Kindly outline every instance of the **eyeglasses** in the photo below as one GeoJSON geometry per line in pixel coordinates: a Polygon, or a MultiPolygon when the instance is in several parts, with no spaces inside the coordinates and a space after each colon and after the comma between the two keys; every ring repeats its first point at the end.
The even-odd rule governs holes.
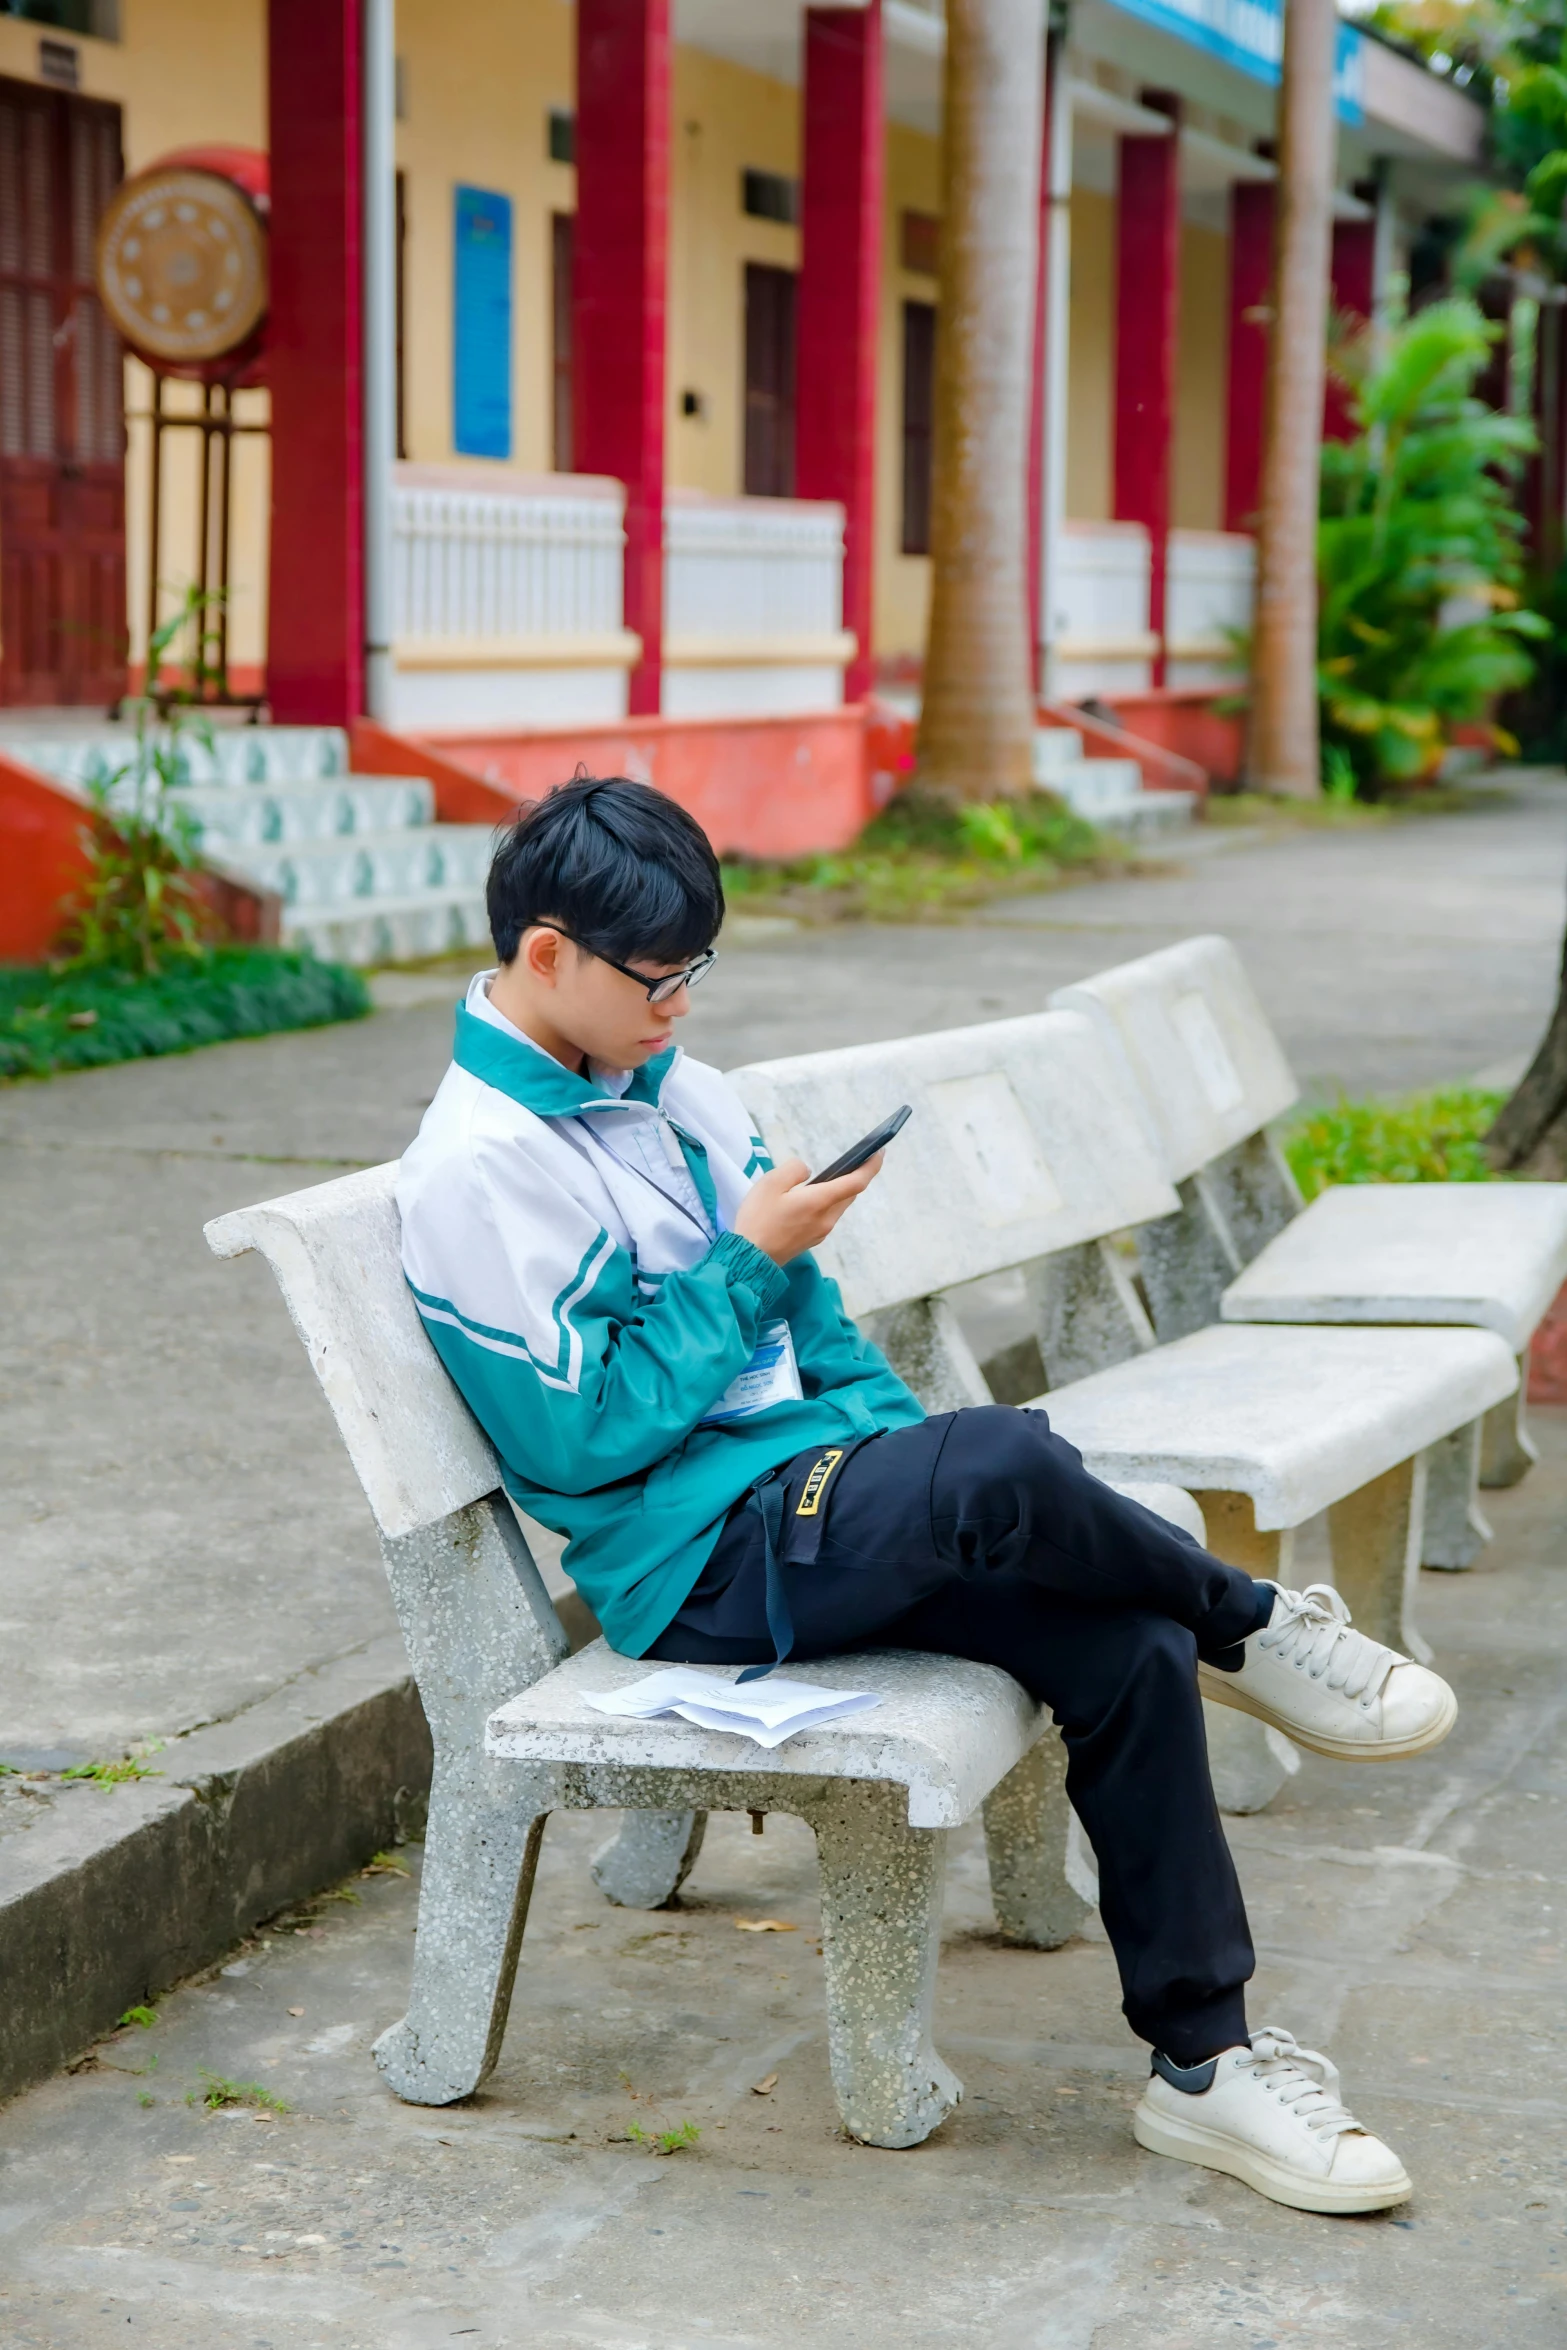
{"type": "Polygon", "coordinates": [[[620,974],[634,981],[644,989],[649,1003],[655,1005],[667,1002],[683,988],[694,988],[710,973],[717,959],[717,948],[709,947],[681,970],[652,979],[593,949],[557,924],[551,923],[536,926],[553,928],[558,934],[620,974]]]}

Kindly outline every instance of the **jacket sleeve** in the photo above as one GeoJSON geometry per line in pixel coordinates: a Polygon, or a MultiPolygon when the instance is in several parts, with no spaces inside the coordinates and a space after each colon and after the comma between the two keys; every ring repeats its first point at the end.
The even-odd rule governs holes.
{"type": "Polygon", "coordinates": [[[454,1381],[509,1468],[544,1491],[582,1494],[643,1473],[683,1442],[750,1359],[763,1324],[781,1310],[788,1284],[786,1274],[742,1235],[724,1232],[694,1266],[639,1280],[627,1251],[535,1166],[529,1170],[527,1207],[466,1190],[467,1222],[412,1214],[404,1225],[426,1226],[414,1248],[405,1247],[405,1268],[428,1333],[454,1381]]]}

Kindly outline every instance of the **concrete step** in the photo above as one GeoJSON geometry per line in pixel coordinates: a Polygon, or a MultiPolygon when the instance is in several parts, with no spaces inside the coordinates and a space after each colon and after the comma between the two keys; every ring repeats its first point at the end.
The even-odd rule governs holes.
{"type": "MultiPolygon", "coordinates": [[[[349,772],[349,740],[342,728],[217,726],[204,731],[194,724],[178,730],[177,756],[180,779],[194,785],[292,784],[339,777],[349,772]]],[[[135,729],[121,725],[50,738],[19,730],[14,737],[0,733],[0,747],[9,748],[17,758],[60,781],[82,787],[134,762],[138,752],[135,729]]],[[[168,742],[169,735],[155,732],[148,739],[168,742]]]]}
{"type": "Polygon", "coordinates": [[[1033,734],[1033,781],[1042,788],[1056,788],[1062,772],[1083,759],[1083,738],[1077,730],[1065,727],[1039,727],[1033,734]]]}
{"type": "Polygon", "coordinates": [[[1126,837],[1136,837],[1190,829],[1194,822],[1199,795],[1184,790],[1140,791],[1133,799],[1117,802],[1106,810],[1093,812],[1092,819],[1100,829],[1126,837]]]}
{"type": "Polygon", "coordinates": [[[493,848],[493,830],[485,825],[429,824],[375,832],[247,846],[225,860],[239,872],[282,897],[286,906],[301,912],[341,908],[351,912],[354,901],[417,898],[429,892],[482,897],[493,848]]]}
{"type": "MultiPolygon", "coordinates": [[[[319,841],[431,826],[434,814],[434,788],[423,778],[346,777],[292,785],[254,784],[241,788],[211,784],[186,787],[170,795],[173,804],[187,811],[197,825],[205,847],[232,863],[235,853],[259,846],[319,841]]],[[[110,804],[130,795],[116,792],[110,804]]]]}
{"type": "Polygon", "coordinates": [[[463,948],[490,949],[490,935],[482,887],[431,889],[403,897],[363,898],[340,904],[285,907],[281,928],[284,944],[306,946],[322,958],[362,967],[381,963],[413,960],[463,948]]]}
{"type": "Polygon", "coordinates": [[[1063,765],[1051,779],[1051,785],[1075,812],[1094,822],[1108,821],[1114,812],[1133,804],[1142,793],[1142,771],[1137,761],[1130,759],[1081,758],[1063,765]]]}

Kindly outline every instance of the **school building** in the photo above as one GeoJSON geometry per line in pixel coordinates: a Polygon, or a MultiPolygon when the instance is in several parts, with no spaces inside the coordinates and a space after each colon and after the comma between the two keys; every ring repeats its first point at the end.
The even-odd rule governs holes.
{"type": "MultiPolygon", "coordinates": [[[[266,695],[274,720],[345,725],[362,716],[450,746],[624,723],[805,718],[916,690],[927,606],[933,370],[939,338],[941,0],[802,7],[792,1],[265,0],[14,0],[0,27],[0,703],[13,710],[107,703],[140,674],[150,629],[173,610],[220,524],[209,464],[219,442],[233,471],[224,620],[231,685],[266,695]],[[268,224],[270,303],[259,356],[217,391],[122,358],[97,292],[96,224],[119,179],[193,148],[250,180],[268,224]],[[153,406],[201,426],[160,435],[157,564],[151,557],[153,406]]],[[[1036,445],[1018,495],[1031,520],[1041,692],[1146,709],[1220,687],[1250,609],[1281,18],[1278,0],[1076,0],[1048,42],[1039,280],[1014,289],[1037,319],[1036,445]]],[[[1427,269],[1425,229],[1481,160],[1483,113],[1457,86],[1346,22],[1340,27],[1335,299],[1367,317],[1393,278],[1427,269]]],[[[1046,72],[1046,41],[1017,71],[1046,72]]]]}

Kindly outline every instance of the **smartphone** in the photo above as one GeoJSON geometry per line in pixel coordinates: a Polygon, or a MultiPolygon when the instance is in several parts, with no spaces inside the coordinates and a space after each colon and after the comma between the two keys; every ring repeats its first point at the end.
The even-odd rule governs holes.
{"type": "Polygon", "coordinates": [[[840,1178],[858,1169],[879,1152],[899,1133],[912,1114],[911,1104],[901,1106],[826,1167],[808,1179],[812,1183],[820,1183],[840,1178]]]}

